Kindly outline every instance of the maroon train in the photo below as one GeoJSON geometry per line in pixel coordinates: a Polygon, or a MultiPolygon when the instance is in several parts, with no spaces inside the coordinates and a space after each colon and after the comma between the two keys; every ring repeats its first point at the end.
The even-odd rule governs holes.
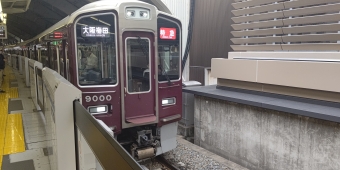
{"type": "Polygon", "coordinates": [[[141,159],[161,154],[176,147],[177,123],[181,118],[182,112],[181,46],[181,22],[170,14],[158,10],[155,6],[139,1],[114,1],[97,1],[84,6],[34,38],[20,44],[24,56],[42,63],[44,67],[48,67],[55,70],[82,91],[82,104],[93,115],[104,122],[114,133],[115,138],[124,146],[129,149],[136,159],[141,159]]]}

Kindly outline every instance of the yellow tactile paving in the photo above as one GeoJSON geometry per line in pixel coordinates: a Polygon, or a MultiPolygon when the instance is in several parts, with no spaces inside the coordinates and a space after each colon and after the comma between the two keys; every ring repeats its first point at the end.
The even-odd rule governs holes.
{"type": "Polygon", "coordinates": [[[18,88],[14,87],[16,88],[10,88],[9,91],[9,98],[18,98],[18,88]]]}
{"type": "Polygon", "coordinates": [[[15,79],[15,75],[14,74],[10,74],[10,79],[15,79]]]}
{"type": "Polygon", "coordinates": [[[22,116],[19,112],[18,114],[11,114],[7,116],[6,136],[5,137],[4,149],[3,153],[4,155],[16,153],[25,151],[25,147],[23,129],[22,120],[22,116]]]}
{"type": "Polygon", "coordinates": [[[2,167],[2,160],[3,158],[0,154],[0,170],[2,169],[1,165],[2,167]]]}
{"type": "Polygon", "coordinates": [[[2,84],[1,89],[7,92],[5,93],[0,93],[0,170],[3,168],[1,168],[3,157],[3,155],[11,154],[25,151],[24,135],[23,132],[22,117],[21,113],[15,114],[8,114],[8,98],[18,98],[18,88],[10,88],[10,80],[15,79],[14,73],[12,75],[12,70],[7,67],[4,71],[5,76],[2,84]]]}
{"type": "Polygon", "coordinates": [[[1,102],[0,103],[0,115],[5,115],[6,116],[7,115],[8,107],[8,100],[6,99],[1,102]]]}

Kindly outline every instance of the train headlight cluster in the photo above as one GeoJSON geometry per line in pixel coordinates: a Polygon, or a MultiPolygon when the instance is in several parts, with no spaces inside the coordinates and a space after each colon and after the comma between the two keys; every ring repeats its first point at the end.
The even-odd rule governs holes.
{"type": "Polygon", "coordinates": [[[126,17],[130,19],[149,19],[150,17],[150,11],[146,9],[140,8],[128,8],[124,11],[126,11],[126,17]]]}
{"type": "Polygon", "coordinates": [[[92,114],[98,114],[107,113],[108,111],[108,106],[106,105],[102,105],[98,106],[92,106],[88,107],[88,111],[92,114]]]}
{"type": "Polygon", "coordinates": [[[170,98],[168,98],[162,99],[162,106],[165,106],[172,105],[176,104],[176,98],[174,97],[170,98]]]}

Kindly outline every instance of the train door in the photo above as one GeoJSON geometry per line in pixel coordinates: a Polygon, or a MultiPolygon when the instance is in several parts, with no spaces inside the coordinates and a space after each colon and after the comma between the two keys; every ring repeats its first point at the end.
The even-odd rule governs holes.
{"type": "Polygon", "coordinates": [[[155,73],[154,64],[155,61],[154,56],[154,36],[152,33],[144,32],[123,32],[124,66],[124,74],[123,78],[124,92],[124,102],[125,114],[124,112],[125,121],[130,123],[137,124],[141,124],[148,123],[152,122],[156,120],[155,103],[155,81],[154,77],[155,73]]]}

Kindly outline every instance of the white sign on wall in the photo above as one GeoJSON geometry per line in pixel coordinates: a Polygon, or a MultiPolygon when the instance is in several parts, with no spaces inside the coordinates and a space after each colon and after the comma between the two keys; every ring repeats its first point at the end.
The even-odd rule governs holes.
{"type": "Polygon", "coordinates": [[[7,26],[4,24],[0,24],[0,39],[7,39],[7,26]]]}

